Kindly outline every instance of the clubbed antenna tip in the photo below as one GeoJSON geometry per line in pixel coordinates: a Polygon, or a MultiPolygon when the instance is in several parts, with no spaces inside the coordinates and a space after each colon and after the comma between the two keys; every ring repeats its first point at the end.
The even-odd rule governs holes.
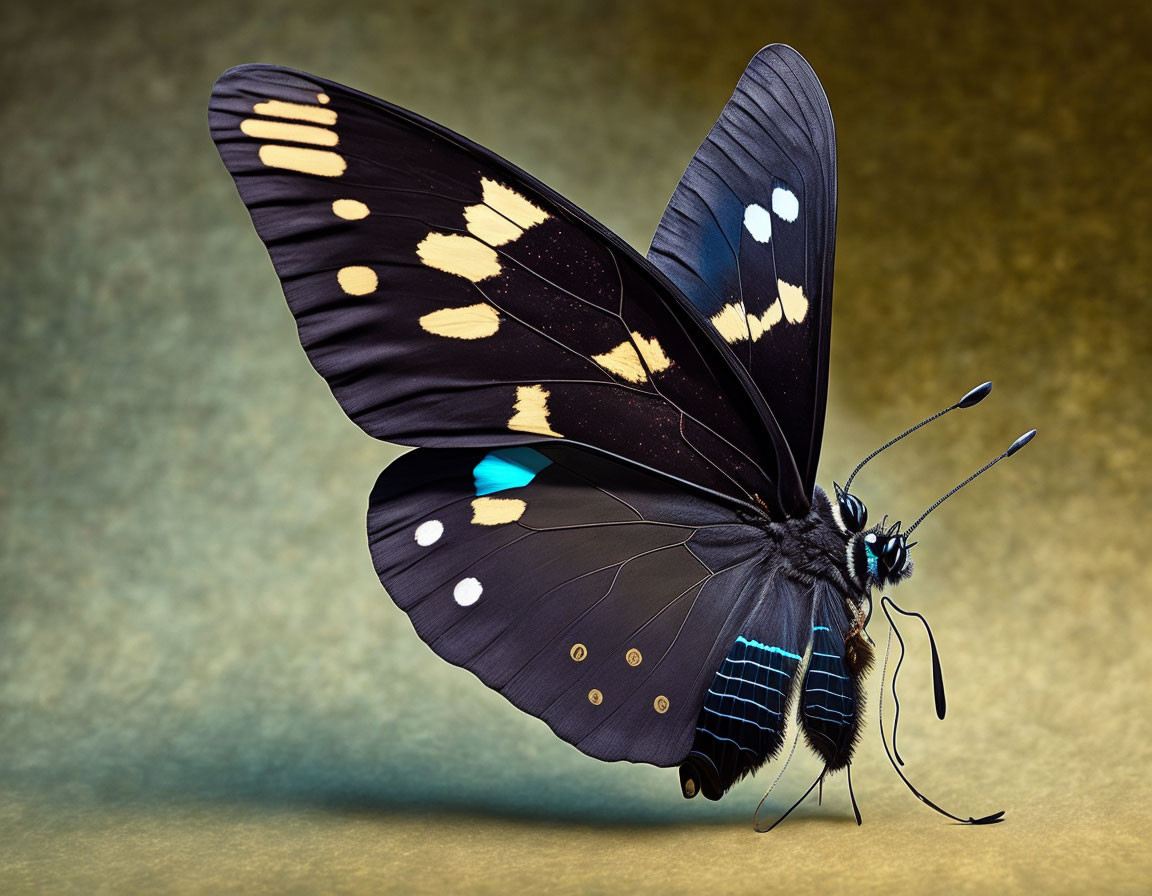
{"type": "Polygon", "coordinates": [[[977,404],[989,395],[992,390],[993,384],[990,380],[968,392],[954,407],[962,409],[967,409],[977,404]]]}
{"type": "Polygon", "coordinates": [[[1034,438],[1037,433],[1037,429],[1032,429],[1015,440],[1005,453],[1004,457],[1010,457],[1030,442],[1034,438]]]}

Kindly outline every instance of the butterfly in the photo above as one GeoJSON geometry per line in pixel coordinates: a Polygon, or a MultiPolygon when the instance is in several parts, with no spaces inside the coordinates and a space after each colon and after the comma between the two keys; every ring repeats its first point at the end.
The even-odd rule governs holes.
{"type": "MultiPolygon", "coordinates": [[[[311,75],[268,65],[242,65],[223,74],[210,94],[210,132],[279,276],[306,354],[348,416],[373,437],[415,447],[384,469],[370,495],[366,526],[374,566],[388,593],[439,657],[465,668],[589,756],[678,768],[682,794],[715,799],[782,750],[788,715],[825,765],[820,777],[849,767],[862,723],[862,678],[872,663],[871,596],[911,574],[909,528],[868,524],[867,508],[847,483],[830,497],[815,484],[826,406],[836,212],[835,134],[827,97],[808,63],[789,46],[771,45],[756,54],[674,192],[646,258],[560,195],[505,160],[440,125],[369,95],[311,75]]],[[[977,403],[992,387],[986,383],[940,414],[977,403]]]]}

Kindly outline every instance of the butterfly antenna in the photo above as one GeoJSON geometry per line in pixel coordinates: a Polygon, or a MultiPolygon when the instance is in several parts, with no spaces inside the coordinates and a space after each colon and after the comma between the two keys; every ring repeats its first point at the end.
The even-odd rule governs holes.
{"type": "Polygon", "coordinates": [[[929,507],[904,533],[906,537],[932,512],[951,496],[973,481],[999,462],[1013,455],[1031,441],[1038,430],[1032,429],[1015,440],[1005,452],[988,463],[945,494],[929,507]]]}
{"type": "Polygon", "coordinates": [[[796,748],[799,736],[799,730],[794,737],[787,757],[783,765],[770,786],[760,800],[754,812],[754,829],[758,832],[767,832],[759,830],[758,823],[758,813],[763,804],[780,781],[792,759],[796,748]]]}
{"type": "MultiPolygon", "coordinates": [[[[903,641],[893,624],[889,629],[881,677],[880,694],[879,698],[880,702],[879,712],[881,725],[883,717],[883,705],[888,666],[893,632],[896,632],[901,648],[901,656],[897,663],[897,671],[903,656],[903,641]]],[[[900,704],[893,679],[892,690],[892,695],[895,705],[893,728],[893,749],[896,759],[901,766],[905,764],[898,751],[897,742],[898,725],[900,713],[900,704]]]]}
{"type": "Polygon", "coordinates": [[[759,833],[768,833],[780,824],[797,808],[801,805],[818,785],[822,785],[823,780],[827,773],[827,767],[826,765],[817,778],[797,801],[779,818],[771,825],[767,828],[761,829],[757,826],[754,815],[754,829],[759,833]]]}
{"type": "Polygon", "coordinates": [[[858,464],[849,477],[843,487],[843,491],[849,491],[853,479],[869,461],[891,446],[927,424],[956,409],[963,409],[970,408],[984,399],[992,390],[992,382],[986,382],[971,390],[956,403],[927,418],[899,435],[874,451],[858,464]]]}
{"type": "MultiPolygon", "coordinates": [[[[916,797],[935,811],[961,824],[981,825],[997,823],[1003,820],[1004,810],[979,818],[974,818],[970,816],[966,819],[949,812],[930,800],[913,785],[901,770],[889,746],[883,722],[883,678],[886,673],[888,654],[886,649],[884,669],[882,673],[881,694],[878,715],[881,736],[885,751],[893,768],[903,782],[916,797]]],[[[881,602],[891,627],[887,646],[890,648],[892,631],[896,631],[903,647],[903,641],[897,630],[893,619],[888,610],[889,604],[905,615],[919,615],[903,611],[885,596],[881,602]]],[[[893,680],[893,694],[895,698],[895,680],[893,680]]]]}

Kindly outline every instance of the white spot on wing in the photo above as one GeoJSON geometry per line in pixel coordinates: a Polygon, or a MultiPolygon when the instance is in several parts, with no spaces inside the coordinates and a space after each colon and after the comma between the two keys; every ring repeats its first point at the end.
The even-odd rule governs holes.
{"type": "Polygon", "coordinates": [[[754,202],[746,207],[744,215],[744,226],[757,242],[765,243],[770,240],[772,231],[771,224],[771,217],[767,210],[754,202]]]}
{"type": "Polygon", "coordinates": [[[429,520],[420,524],[415,531],[415,540],[421,546],[426,547],[432,545],[440,539],[444,530],[443,524],[438,520],[429,520]]]}
{"type": "Polygon", "coordinates": [[[772,209],[779,217],[788,222],[793,222],[798,218],[799,208],[797,197],[792,191],[782,187],[778,187],[773,190],[772,197],[772,209]]]}
{"type": "Polygon", "coordinates": [[[461,580],[454,587],[453,594],[455,601],[461,606],[465,607],[473,605],[480,597],[483,591],[481,583],[475,577],[469,577],[461,580]]]}

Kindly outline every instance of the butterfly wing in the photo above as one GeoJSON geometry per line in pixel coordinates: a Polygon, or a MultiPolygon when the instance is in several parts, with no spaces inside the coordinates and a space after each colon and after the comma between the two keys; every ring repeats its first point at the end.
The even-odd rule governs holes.
{"type": "Polygon", "coordinates": [[[456,447],[563,440],[586,445],[783,516],[802,510],[798,474],[779,426],[723,340],[652,265],[557,194],[498,157],[432,122],[372,97],[313,76],[268,66],[243,66],[225,73],[213,88],[209,116],[212,135],[276,267],[308,356],[347,413],[371,435],[408,445],[456,447]]]}
{"type": "Polygon", "coordinates": [[[647,255],[710,321],[754,379],[785,435],[808,499],[813,494],[826,406],[836,212],[835,136],[831,114],[822,86],[804,59],[789,47],[774,44],[760,51],[750,62],[733,95],[689,165],[662,218],[647,255]]]}
{"type": "Polygon", "coordinates": [[[382,473],[370,499],[367,533],[379,578],[398,605],[408,613],[417,632],[442,658],[468,669],[518,707],[546,721],[559,736],[595,758],[671,765],[680,762],[692,746],[697,719],[715,670],[742,629],[759,593],[764,536],[756,516],[733,504],[589,450],[563,443],[492,449],[419,449],[402,456],[382,473]]]}
{"type": "Polygon", "coordinates": [[[801,727],[811,748],[822,756],[830,770],[839,769],[849,762],[859,734],[864,703],[862,677],[871,663],[871,651],[861,639],[847,637],[852,621],[846,615],[844,598],[824,583],[817,583],[814,596],[809,662],[801,685],[798,714],[801,727]],[[848,655],[850,649],[855,655],[850,659],[848,655]]]}

